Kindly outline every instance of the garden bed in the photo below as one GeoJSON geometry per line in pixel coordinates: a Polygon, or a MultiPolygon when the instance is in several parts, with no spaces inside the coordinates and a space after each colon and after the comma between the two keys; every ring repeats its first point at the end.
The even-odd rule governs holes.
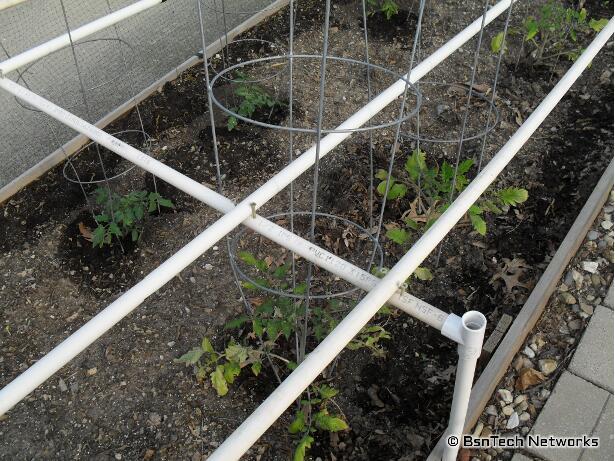
{"type": "MultiPolygon", "coordinates": [[[[230,334],[222,329],[224,323],[243,312],[226,253],[226,244],[223,240],[26,399],[0,421],[0,452],[8,459],[48,458],[129,459],[203,459],[273,390],[277,382],[266,366],[259,377],[241,377],[221,399],[210,386],[197,384],[191,370],[172,361],[209,336],[218,349],[230,334]]],[[[485,238],[462,224],[446,238],[437,264],[437,251],[424,263],[434,275],[433,281],[413,281],[408,291],[439,308],[459,314],[474,308],[487,315],[490,331],[504,313],[515,316],[613,155],[613,53],[611,41],[500,177],[496,187],[526,187],[530,198],[519,208],[488,219],[485,238]],[[519,283],[510,287],[496,280],[515,258],[524,262],[516,267],[519,283]]],[[[156,188],[174,201],[176,209],[151,216],[139,243],[123,249],[95,251],[78,226],[93,227],[81,189],[65,180],[61,165],[14,196],[0,210],[0,290],[3,327],[0,333],[0,382],[7,383],[218,218],[219,214],[158,179],[156,188]]],[[[324,459],[408,460],[424,458],[446,427],[456,362],[455,345],[435,331],[400,313],[381,321],[391,335],[385,358],[375,358],[366,351],[344,351],[330,383],[340,390],[337,401],[352,430],[317,438],[310,455],[324,459]]],[[[145,130],[152,139],[151,155],[201,183],[215,188],[216,178],[203,69],[197,65],[140,105],[145,130]]],[[[225,196],[239,201],[288,163],[288,133],[241,123],[230,132],[223,121],[217,131],[225,196]]],[[[367,134],[355,134],[321,162],[319,209],[369,227],[369,140],[367,134]]],[[[551,89],[550,72],[529,73],[507,56],[495,102],[502,118],[487,140],[487,161],[551,89]]],[[[467,84],[475,42],[471,42],[428,75],[424,80],[446,83],[444,91],[424,91],[448,107],[434,118],[433,134],[443,136],[459,126],[464,93],[455,93],[453,84],[467,84]]],[[[325,106],[327,127],[342,121],[365,102],[367,88],[361,67],[331,63],[325,106]],[[353,100],[346,91],[352,84],[361,90],[353,100]]],[[[406,73],[411,40],[416,21],[416,5],[399,3],[408,13],[404,23],[391,29],[376,25],[370,32],[370,60],[398,74],[406,73]]],[[[427,6],[421,57],[428,55],[482,12],[482,2],[465,3],[447,1],[427,6]]],[[[353,2],[335,2],[331,15],[330,54],[359,60],[363,59],[360,7],[353,2]]],[[[299,4],[294,52],[317,55],[324,13],[316,1],[299,4]]],[[[288,459],[294,442],[286,429],[292,415],[287,414],[258,441],[246,459],[288,459]]],[[[316,118],[318,74],[305,69],[296,82],[295,124],[311,127],[316,118]]],[[[285,46],[288,35],[288,13],[286,9],[244,35],[285,46]]],[[[489,52],[489,39],[503,27],[500,19],[488,31],[474,91],[489,93],[497,58],[489,52]]],[[[386,168],[394,127],[373,131],[374,170],[386,168]]],[[[154,188],[154,179],[136,168],[112,182],[119,192],[154,188]]],[[[295,182],[296,210],[310,210],[312,170],[295,182]]],[[[456,150],[437,144],[422,143],[430,161],[454,162],[456,150]]],[[[392,266],[405,251],[401,246],[383,238],[385,266],[392,266]]],[[[284,192],[259,211],[263,216],[288,210],[288,199],[284,192]]],[[[134,111],[107,128],[108,132],[140,128],[134,111]]],[[[408,206],[408,202],[392,202],[385,212],[385,224],[395,221],[408,206]]],[[[413,143],[405,137],[393,171],[400,172],[413,143]]],[[[480,106],[471,115],[468,130],[475,133],[485,126],[480,106]]],[[[286,101],[288,90],[274,79],[261,84],[286,101]]],[[[477,140],[464,143],[463,158],[478,157],[481,145],[477,140]]],[[[286,124],[287,112],[260,114],[260,121],[286,124]]],[[[314,136],[299,134],[293,138],[296,152],[311,146],[314,136]]],[[[609,10],[597,2],[586,5],[591,16],[605,16],[609,10]]],[[[513,13],[513,23],[521,23],[531,6],[521,5],[513,13]]],[[[374,94],[392,82],[390,74],[374,81],[374,94]]],[[[569,64],[564,61],[555,68],[555,80],[569,64]]],[[[371,206],[378,212],[381,198],[376,196],[371,206]]],[[[81,168],[96,164],[84,156],[81,168]]],[[[254,57],[248,49],[242,59],[254,57]]],[[[123,160],[113,168],[122,171],[123,160]]]]}

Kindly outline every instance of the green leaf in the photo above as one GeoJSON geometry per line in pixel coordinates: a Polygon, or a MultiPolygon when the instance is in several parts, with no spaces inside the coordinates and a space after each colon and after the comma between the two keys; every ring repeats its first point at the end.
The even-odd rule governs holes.
{"type": "Polygon", "coordinates": [[[215,351],[210,341],[207,337],[204,337],[201,344],[201,349],[205,352],[211,353],[215,353],[215,351]]]}
{"type": "Polygon", "coordinates": [[[430,281],[433,279],[433,275],[429,269],[425,267],[419,267],[414,271],[413,275],[420,280],[426,281],[430,281]]]}
{"type": "Polygon", "coordinates": [[[225,330],[236,329],[240,328],[243,324],[249,321],[251,319],[246,315],[242,315],[238,317],[234,319],[233,319],[225,324],[224,327],[225,330]]]}
{"type": "Polygon", "coordinates": [[[470,158],[465,160],[459,164],[458,169],[458,174],[463,175],[469,171],[470,169],[474,164],[474,160],[470,158]]]}
{"type": "Polygon", "coordinates": [[[297,446],[294,453],[293,457],[293,461],[304,461],[305,459],[306,452],[311,446],[314,441],[313,437],[309,436],[310,435],[305,435],[300,441],[297,446]]]}
{"type": "Polygon", "coordinates": [[[246,251],[239,251],[238,254],[239,258],[247,264],[252,266],[256,266],[258,261],[255,256],[251,253],[246,251]]]}
{"type": "Polygon", "coordinates": [[[474,228],[479,234],[484,236],[486,233],[486,223],[482,217],[480,215],[472,213],[469,213],[470,220],[474,228]]]}
{"type": "Polygon", "coordinates": [[[601,31],[608,23],[608,19],[604,18],[602,18],[598,20],[592,18],[588,23],[589,27],[597,33],[601,31]]]}
{"type": "Polygon", "coordinates": [[[234,361],[240,364],[244,363],[248,357],[248,353],[247,348],[241,345],[232,343],[227,346],[225,350],[225,355],[228,361],[234,361]]]}
{"type": "Polygon", "coordinates": [[[329,399],[337,395],[339,392],[338,390],[330,386],[326,385],[323,385],[318,388],[318,391],[322,399],[329,399]]]}
{"type": "Polygon", "coordinates": [[[200,348],[194,348],[177,359],[173,360],[177,363],[185,363],[189,365],[197,363],[203,354],[205,352],[200,348]]]}
{"type": "Polygon", "coordinates": [[[139,238],[139,231],[136,229],[132,229],[131,234],[132,241],[137,241],[139,238]]]}
{"type": "Polygon", "coordinates": [[[99,246],[101,249],[105,242],[106,228],[106,227],[100,225],[93,231],[92,236],[92,244],[94,247],[99,246]]]}
{"type": "Polygon", "coordinates": [[[531,40],[537,35],[539,31],[539,27],[537,21],[532,18],[529,18],[525,23],[526,32],[525,39],[527,41],[531,40]]]}
{"type": "Polygon", "coordinates": [[[227,362],[223,365],[224,369],[223,371],[224,379],[230,384],[232,384],[237,376],[241,373],[241,369],[239,364],[235,362],[227,362]]]}
{"type": "Polygon", "coordinates": [[[387,197],[389,199],[393,199],[402,198],[406,195],[407,191],[407,186],[403,184],[399,183],[394,183],[390,188],[388,192],[387,197]]]}
{"type": "Polygon", "coordinates": [[[109,233],[116,236],[121,237],[122,234],[120,229],[118,225],[114,222],[111,222],[109,225],[109,233]]]}
{"type": "Polygon", "coordinates": [[[314,417],[314,421],[316,426],[320,429],[331,432],[335,432],[348,429],[347,423],[342,419],[338,417],[334,417],[326,414],[322,411],[319,411],[314,417]]]}
{"type": "Polygon", "coordinates": [[[409,238],[409,234],[405,229],[401,228],[395,228],[387,230],[386,235],[387,237],[396,243],[403,245],[409,238]]]}
{"type": "Polygon", "coordinates": [[[287,274],[290,267],[290,265],[289,264],[285,264],[276,268],[273,274],[274,277],[279,279],[283,279],[286,275],[287,274]]]}
{"type": "Polygon", "coordinates": [[[307,288],[307,284],[304,282],[301,283],[296,285],[293,291],[294,294],[303,294],[305,293],[307,288]]]}
{"type": "Polygon", "coordinates": [[[495,205],[491,200],[486,200],[482,202],[482,207],[487,211],[497,214],[501,214],[502,210],[495,205]]]}
{"type": "Polygon", "coordinates": [[[290,361],[286,363],[287,368],[292,371],[294,371],[298,366],[298,364],[292,361],[290,361]]]}
{"type": "Polygon", "coordinates": [[[236,127],[238,123],[238,119],[234,116],[229,116],[227,122],[227,127],[228,131],[231,131],[236,128],[236,127]]]}
{"type": "Polygon", "coordinates": [[[264,330],[261,319],[254,319],[252,322],[252,327],[253,331],[258,337],[262,337],[264,330]]]}
{"type": "Polygon", "coordinates": [[[504,42],[504,32],[502,31],[492,38],[491,43],[491,49],[493,53],[499,53],[502,48],[502,46],[504,42]]]}
{"type": "Polygon", "coordinates": [[[426,155],[423,151],[415,149],[407,159],[405,165],[405,169],[408,173],[412,181],[416,182],[423,171],[427,170],[426,159],[426,155]]]}
{"type": "Polygon", "coordinates": [[[375,176],[376,178],[381,180],[382,181],[386,181],[386,180],[388,176],[387,171],[383,170],[385,169],[380,169],[376,172],[375,176]]]}
{"type": "Polygon", "coordinates": [[[160,206],[170,208],[174,208],[174,205],[172,201],[168,199],[163,198],[159,198],[158,203],[160,206]]]}
{"type": "Polygon", "coordinates": [[[255,376],[258,376],[260,374],[262,367],[262,363],[260,362],[254,362],[251,366],[251,370],[255,376]]]}
{"type": "Polygon", "coordinates": [[[210,375],[212,385],[216,391],[219,396],[223,396],[227,394],[228,390],[227,382],[224,376],[224,365],[218,365],[214,371],[210,375]]]}
{"type": "Polygon", "coordinates": [[[505,188],[507,189],[502,189],[497,192],[497,196],[499,197],[503,204],[513,206],[515,206],[526,201],[528,198],[528,191],[524,189],[520,188],[505,188]]]}
{"type": "Polygon", "coordinates": [[[296,434],[304,431],[305,429],[305,415],[303,411],[297,411],[295,418],[291,424],[289,425],[288,430],[291,434],[296,434]]]}

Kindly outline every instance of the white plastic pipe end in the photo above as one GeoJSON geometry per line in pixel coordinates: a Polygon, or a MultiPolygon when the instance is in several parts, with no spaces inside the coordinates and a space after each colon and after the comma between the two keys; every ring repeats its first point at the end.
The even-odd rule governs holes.
{"type": "Polygon", "coordinates": [[[484,337],[487,321],[484,315],[477,311],[467,311],[461,318],[455,314],[449,314],[442,327],[441,332],[443,335],[463,346],[466,351],[471,350],[473,354],[480,354],[484,337]]]}

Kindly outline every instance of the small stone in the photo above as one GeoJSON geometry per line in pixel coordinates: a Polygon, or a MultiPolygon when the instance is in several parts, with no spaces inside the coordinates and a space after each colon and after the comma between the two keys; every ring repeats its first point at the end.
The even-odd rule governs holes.
{"type": "Polygon", "coordinates": [[[491,435],[492,435],[493,432],[491,427],[486,425],[481,433],[481,437],[487,437],[491,435]]]}
{"type": "Polygon", "coordinates": [[[538,362],[540,370],[544,375],[548,375],[552,373],[557,367],[557,361],[553,359],[542,359],[538,362]]]}
{"type": "Polygon", "coordinates": [[[597,231],[591,230],[588,234],[587,236],[588,240],[592,240],[590,241],[597,240],[600,236],[600,235],[597,231]]]}
{"type": "Polygon", "coordinates": [[[535,352],[531,348],[526,346],[524,349],[523,353],[529,358],[531,359],[535,357],[535,352]]]}
{"type": "Polygon", "coordinates": [[[612,228],[613,227],[613,223],[611,221],[607,220],[601,222],[601,227],[606,230],[608,230],[612,228]]]}
{"type": "Polygon", "coordinates": [[[66,392],[68,391],[68,387],[65,382],[61,377],[59,380],[58,386],[61,392],[66,392]]]}
{"type": "Polygon", "coordinates": [[[497,393],[500,399],[501,400],[507,404],[511,403],[513,402],[513,398],[512,394],[509,390],[505,389],[502,388],[497,391],[497,393]]]}
{"type": "Polygon", "coordinates": [[[581,288],[582,288],[584,279],[583,278],[582,274],[577,271],[573,269],[571,272],[572,272],[572,277],[575,283],[575,285],[577,290],[581,288]]]}
{"type": "Polygon", "coordinates": [[[537,338],[536,336],[535,342],[538,348],[538,350],[542,349],[546,343],[542,337],[538,336],[537,338]]]}
{"type": "Polygon", "coordinates": [[[195,284],[196,282],[196,281],[195,277],[190,277],[190,279],[189,279],[191,283],[195,284]]]}
{"type": "Polygon", "coordinates": [[[120,460],[122,459],[122,455],[119,453],[115,453],[114,458],[119,461],[120,460]]]}
{"type": "Polygon", "coordinates": [[[517,413],[513,412],[508,421],[506,425],[506,428],[510,430],[515,428],[519,426],[520,420],[519,422],[519,417],[517,413]]]}
{"type": "Polygon", "coordinates": [[[506,416],[510,416],[513,414],[514,410],[511,404],[506,406],[502,408],[502,413],[506,416]]]}
{"type": "Polygon", "coordinates": [[[498,414],[497,410],[495,406],[496,405],[490,405],[485,409],[485,413],[488,415],[497,416],[498,414]]]}
{"type": "Polygon", "coordinates": [[[91,368],[86,371],[86,375],[88,376],[92,376],[96,374],[97,373],[97,369],[98,368],[95,367],[91,368]]]}
{"type": "Polygon", "coordinates": [[[592,274],[597,272],[599,266],[598,262],[590,261],[583,261],[582,264],[583,270],[592,274]]]}
{"type": "Polygon", "coordinates": [[[519,403],[523,402],[527,401],[527,395],[523,394],[520,394],[515,398],[513,403],[516,405],[521,404],[519,403]]]}
{"type": "Polygon", "coordinates": [[[167,343],[168,348],[169,347],[173,347],[175,345],[175,341],[171,341],[167,343]]]}
{"type": "Polygon", "coordinates": [[[582,328],[582,321],[578,319],[576,319],[569,322],[568,323],[568,328],[571,330],[569,331],[574,331],[578,330],[582,328]]]}
{"type": "Polygon", "coordinates": [[[521,422],[525,422],[529,421],[531,417],[529,413],[528,412],[524,412],[519,415],[519,421],[521,422]]]}
{"type": "Polygon", "coordinates": [[[583,312],[589,315],[593,315],[594,309],[594,307],[585,303],[580,303],[580,307],[583,312]]]}
{"type": "Polygon", "coordinates": [[[573,305],[577,303],[576,299],[571,293],[567,292],[564,292],[560,293],[560,299],[565,303],[569,305],[573,305]]]}
{"type": "Polygon", "coordinates": [[[205,264],[204,268],[206,269],[204,270],[210,271],[214,269],[213,265],[209,264],[205,264]]]}
{"type": "Polygon", "coordinates": [[[515,411],[518,413],[524,412],[528,407],[528,402],[526,401],[521,402],[515,406],[515,411]]]}
{"type": "Polygon", "coordinates": [[[592,284],[595,288],[599,288],[602,284],[602,282],[600,276],[596,274],[592,274],[591,276],[591,280],[592,284]]]}

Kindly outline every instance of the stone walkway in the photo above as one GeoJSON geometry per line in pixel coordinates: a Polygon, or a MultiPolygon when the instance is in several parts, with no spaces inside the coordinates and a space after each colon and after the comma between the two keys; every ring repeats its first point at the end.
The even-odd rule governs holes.
{"type": "Polygon", "coordinates": [[[614,326],[613,299],[613,285],[612,283],[603,304],[607,307],[600,306],[596,309],[568,368],[561,376],[532,429],[530,434],[552,435],[565,437],[587,435],[600,437],[600,447],[596,449],[534,449],[513,455],[512,461],[527,461],[533,459],[542,459],[550,461],[596,461],[613,460],[614,447],[613,430],[614,415],[613,396],[613,330],[614,326]]]}

